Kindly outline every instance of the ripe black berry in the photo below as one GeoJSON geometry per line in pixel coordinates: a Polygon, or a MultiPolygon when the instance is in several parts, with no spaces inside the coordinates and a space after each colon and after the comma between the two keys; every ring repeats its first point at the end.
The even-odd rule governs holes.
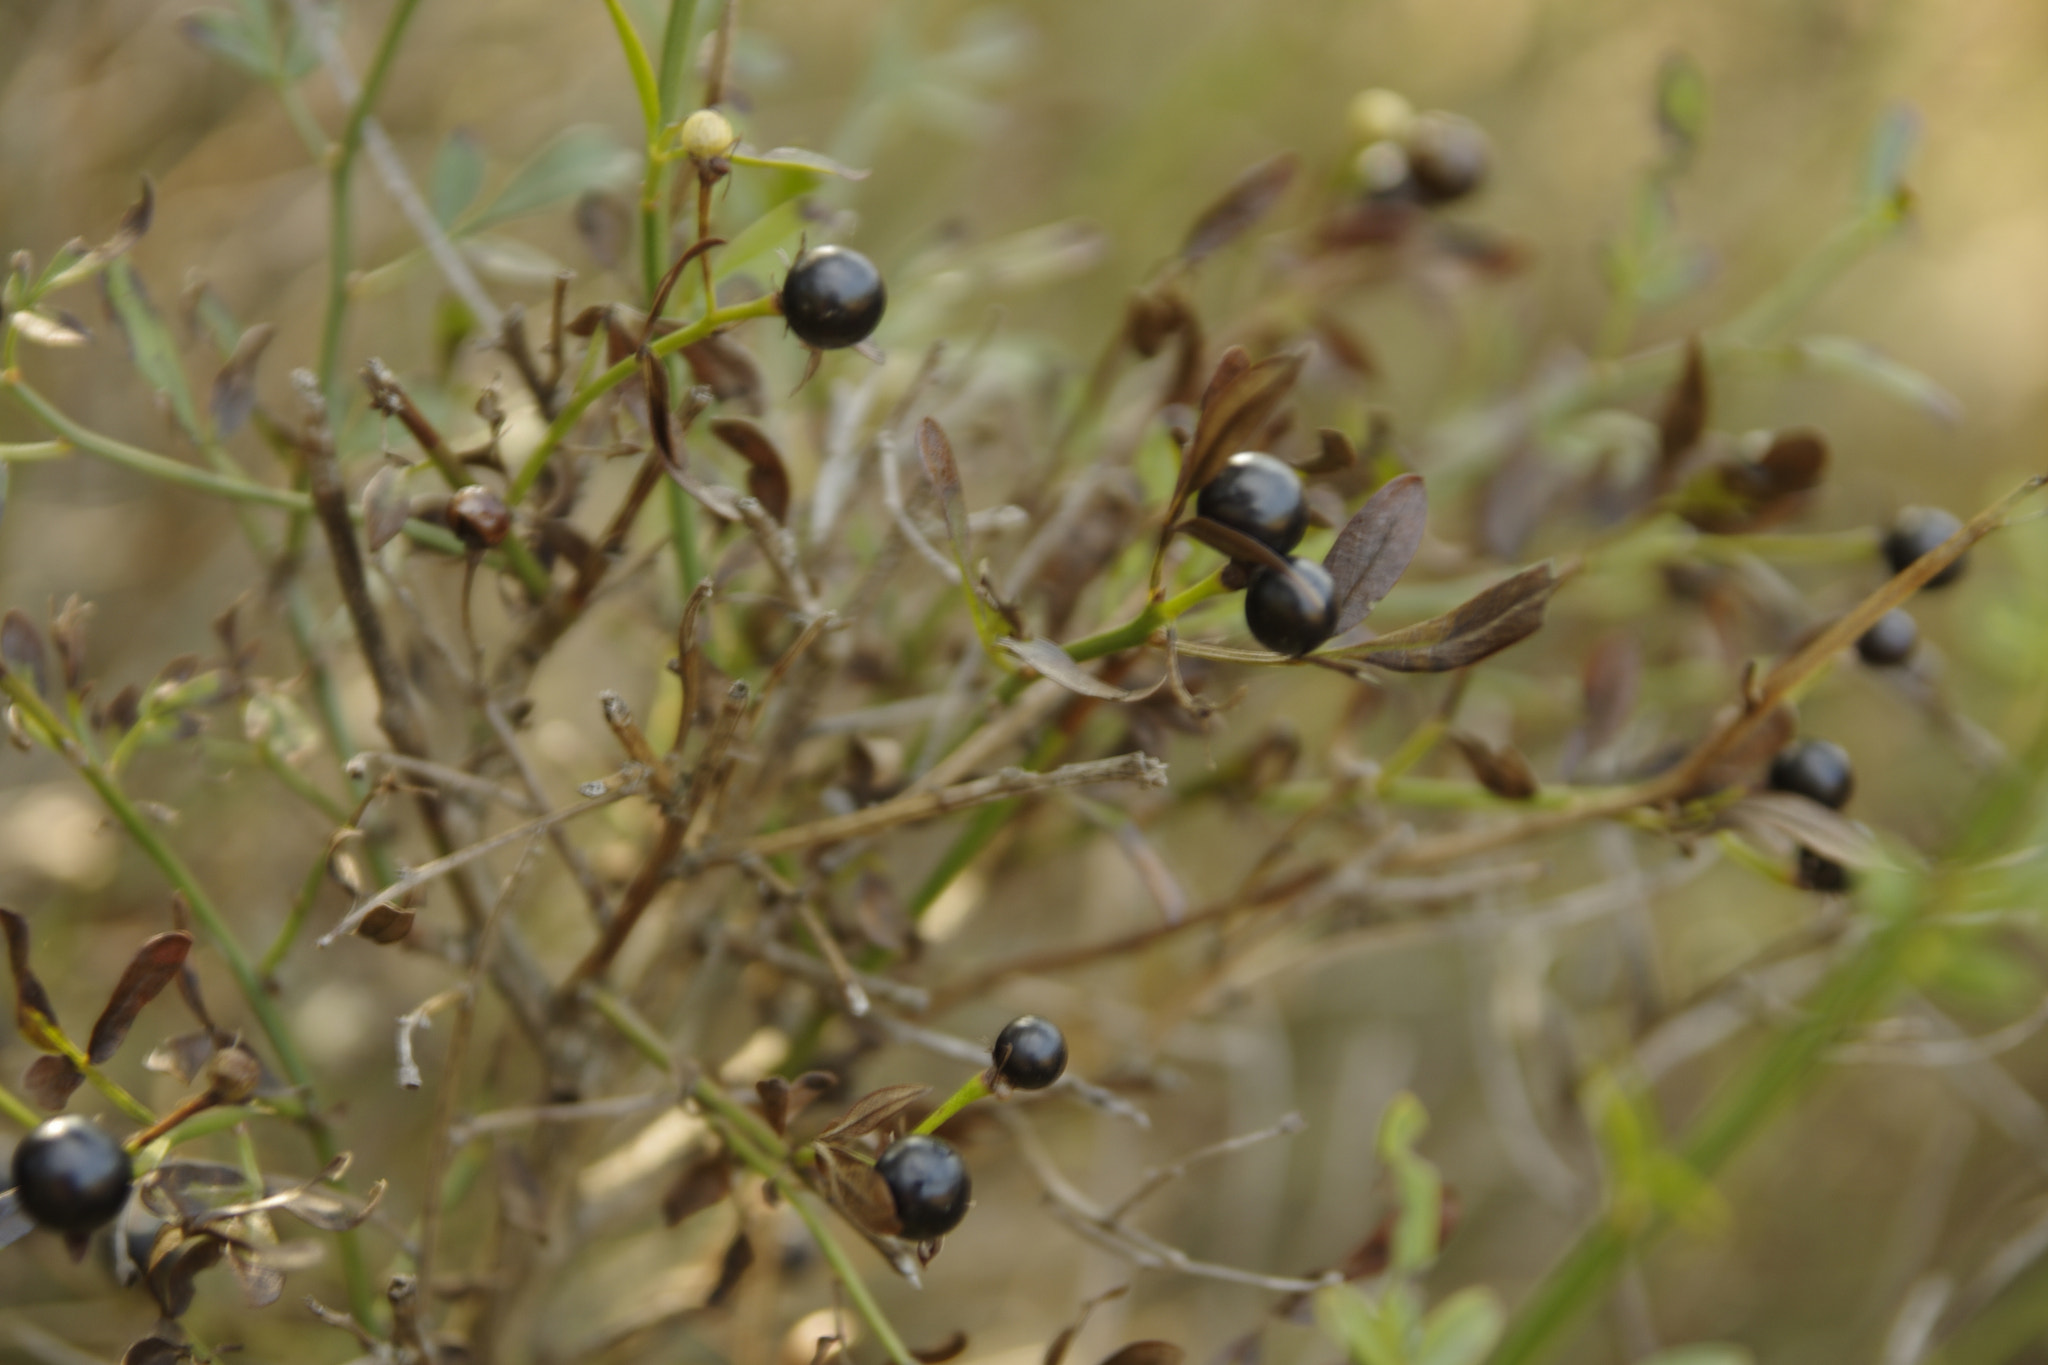
{"type": "Polygon", "coordinates": [[[1307,509],[1300,477],[1282,461],[1262,452],[1244,451],[1231,456],[1222,470],[1199,492],[1196,508],[1198,514],[1261,542],[1277,554],[1286,555],[1300,542],[1307,529],[1307,509]]]}
{"type": "Polygon", "coordinates": [[[1772,789],[1804,796],[1824,806],[1840,810],[1853,793],[1854,779],[1849,754],[1840,746],[1827,740],[1803,740],[1786,747],[1776,756],[1770,767],[1768,784],[1772,789]]]}
{"type": "Polygon", "coordinates": [[[89,1120],[68,1115],[46,1120],[24,1138],[13,1154],[12,1172],[20,1205],[38,1225],[64,1234],[87,1233],[113,1220],[126,1202],[132,1183],[132,1158],[110,1134],[89,1120]]]}
{"type": "Polygon", "coordinates": [[[1417,116],[1407,129],[1406,144],[1410,170],[1417,197],[1426,205],[1444,204],[1465,197],[1481,186],[1489,168],[1491,154],[1488,139],[1475,123],[1456,115],[1434,111],[1417,116]]]}
{"type": "Polygon", "coordinates": [[[913,1134],[894,1143],[877,1161],[875,1169],[886,1183],[897,1213],[902,1237],[919,1242],[935,1239],[954,1229],[962,1220],[969,1205],[971,1184],[965,1165],[956,1150],[941,1138],[913,1134]]]}
{"type": "Polygon", "coordinates": [[[850,347],[868,338],[882,318],[887,294],[881,274],[867,257],[845,247],[829,245],[805,250],[790,270],[781,290],[781,308],[790,329],[806,344],[824,350],[850,347]]]}
{"type": "Polygon", "coordinates": [[[992,1050],[993,1068],[1000,1080],[1018,1090],[1040,1090],[1052,1085],[1063,1074],[1068,1058],[1067,1045],[1061,1030],[1049,1021],[1033,1015],[1026,1015],[1013,1020],[999,1033],[992,1050]]]}
{"type": "MultiPolygon", "coordinates": [[[[1961,530],[1961,522],[1945,509],[1915,506],[1902,509],[1882,539],[1882,553],[1896,574],[1961,530]]],[[[1967,558],[1966,554],[1929,579],[1925,586],[1929,588],[1941,587],[1953,582],[1962,574],[1967,558]]]]}
{"type": "Polygon", "coordinates": [[[1917,645],[1918,629],[1913,617],[1901,608],[1887,612],[1856,641],[1857,652],[1865,663],[1878,667],[1896,666],[1905,662],[1917,645]]]}
{"type": "Polygon", "coordinates": [[[1289,561],[1291,572],[1285,573],[1264,566],[1255,571],[1247,588],[1245,612],[1247,626],[1259,642],[1275,652],[1294,657],[1307,654],[1329,638],[1335,627],[1334,585],[1327,571],[1314,561],[1297,556],[1289,561]]]}
{"type": "Polygon", "coordinates": [[[1828,859],[1808,848],[1801,846],[1798,856],[1797,879],[1801,887],[1819,892],[1840,892],[1848,889],[1849,877],[1846,869],[1840,864],[1828,859]]]}

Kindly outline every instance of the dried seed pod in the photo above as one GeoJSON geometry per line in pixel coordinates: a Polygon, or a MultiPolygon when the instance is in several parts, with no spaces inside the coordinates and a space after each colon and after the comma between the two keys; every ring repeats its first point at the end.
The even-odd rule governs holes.
{"type": "Polygon", "coordinates": [[[510,509],[496,492],[481,485],[469,485],[457,490],[451,495],[446,513],[448,526],[466,546],[474,550],[491,549],[502,543],[510,532],[512,521],[510,509]]]}

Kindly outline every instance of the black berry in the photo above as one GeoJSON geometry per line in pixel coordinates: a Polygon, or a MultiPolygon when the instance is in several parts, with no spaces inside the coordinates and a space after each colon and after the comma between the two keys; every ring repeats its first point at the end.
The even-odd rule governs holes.
{"type": "Polygon", "coordinates": [[[1410,123],[1405,141],[1411,176],[1418,200],[1427,205],[1445,204],[1465,197],[1482,186],[1492,157],[1487,137],[1474,122],[1456,115],[1432,111],[1418,116],[1410,123]]]}
{"type": "Polygon", "coordinates": [[[880,272],[866,256],[844,247],[829,245],[806,250],[791,268],[781,290],[781,308],[789,327],[802,341],[820,350],[850,347],[868,338],[882,318],[887,294],[880,272]]]}
{"type": "Polygon", "coordinates": [[[1299,543],[1307,530],[1308,516],[1301,480],[1290,467],[1269,454],[1247,451],[1235,454],[1197,496],[1197,514],[1259,541],[1278,554],[1286,555],[1299,543]]]}
{"type": "Polygon", "coordinates": [[[992,1050],[993,1067],[997,1076],[1010,1087],[1021,1090],[1040,1090],[1052,1085],[1063,1074],[1068,1058],[1067,1045],[1061,1030],[1049,1021],[1033,1015],[1026,1015],[1013,1020],[999,1033],[992,1050]]]}
{"type": "MultiPolygon", "coordinates": [[[[1882,551],[1893,572],[1898,573],[1954,535],[1963,524],[1945,509],[1915,506],[1902,509],[1883,538],[1882,551]]],[[[1965,554],[1928,580],[1925,586],[1929,588],[1941,587],[1953,582],[1962,574],[1967,558],[1965,554]]]]}
{"type": "Polygon", "coordinates": [[[1772,789],[1804,796],[1826,807],[1839,810],[1847,803],[1853,791],[1854,777],[1849,755],[1841,746],[1826,740],[1803,740],[1786,747],[1772,760],[1767,783],[1772,789]]]}
{"type": "Polygon", "coordinates": [[[39,1226],[65,1234],[85,1234],[113,1221],[128,1199],[133,1171],[131,1158],[115,1138],[90,1120],[68,1115],[45,1120],[14,1149],[12,1172],[20,1205],[39,1226]]]}
{"type": "Polygon", "coordinates": [[[1857,652],[1865,663],[1879,667],[1895,666],[1904,663],[1917,646],[1918,629],[1913,617],[1901,608],[1887,612],[1856,641],[1857,652]]]}
{"type": "Polygon", "coordinates": [[[1798,855],[1797,880],[1803,888],[1823,892],[1840,892],[1848,889],[1849,877],[1846,868],[1802,845],[1798,855]]]}
{"type": "Polygon", "coordinates": [[[959,1153],[941,1138],[913,1134],[896,1142],[884,1152],[874,1167],[888,1187],[898,1217],[901,1237],[920,1242],[935,1239],[954,1229],[962,1221],[970,1202],[971,1182],[959,1153]]]}
{"type": "Polygon", "coordinates": [[[1247,626],[1260,643],[1278,653],[1294,657],[1309,653],[1329,638],[1335,627],[1334,585],[1327,571],[1314,561],[1299,557],[1289,560],[1290,573],[1263,566],[1254,572],[1247,590],[1245,612],[1247,626]]]}

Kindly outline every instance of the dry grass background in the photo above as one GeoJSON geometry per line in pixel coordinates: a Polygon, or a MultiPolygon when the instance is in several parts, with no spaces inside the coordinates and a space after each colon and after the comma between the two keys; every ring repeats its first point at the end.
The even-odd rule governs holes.
{"type": "MultiPolygon", "coordinates": [[[[1680,199],[1690,233],[1716,251],[1716,282],[1644,329],[1668,337],[1723,316],[1778,277],[1844,211],[1867,130],[1890,101],[1908,100],[1924,119],[1915,225],[1821,301],[1811,330],[1863,336],[1951,389],[1964,417],[1945,427],[1862,390],[1822,380],[1731,379],[1719,396],[1721,426],[1820,425],[1839,460],[1810,526],[1856,527],[1914,500],[1970,510],[2040,463],[2048,394],[2048,7],[2024,3],[1530,0],[1039,2],[1019,7],[762,0],[746,9],[741,69],[756,142],[842,150],[876,174],[850,193],[859,245],[893,273],[935,246],[1077,217],[1106,233],[1095,268],[1004,299],[1012,326],[1056,353],[1091,356],[1133,284],[1175,244],[1189,217],[1247,162],[1287,147],[1325,168],[1341,154],[1346,99],[1377,83],[1479,119],[1498,147],[1496,180],[1472,215],[1525,241],[1534,265],[1522,279],[1451,302],[1389,290],[1364,321],[1387,372],[1376,398],[1418,431],[1524,376],[1554,346],[1587,344],[1604,306],[1593,255],[1656,146],[1647,97],[1659,61],[1683,49],[1705,69],[1714,99],[1708,144],[1680,199]],[[880,53],[945,45],[981,32],[991,53],[981,104],[951,106],[907,88],[862,126],[844,124],[880,53]]],[[[1084,1071],[1156,1068],[1150,1135],[1083,1111],[1049,1126],[1065,1168],[1104,1194],[1181,1149],[1302,1110],[1308,1132],[1205,1169],[1163,1199],[1153,1224],[1195,1255],[1291,1274],[1339,1257],[1378,1216],[1372,1125],[1395,1090],[1416,1088],[1435,1116],[1430,1147],[1467,1211],[1433,1282],[1524,1289],[1585,1216],[1594,1187],[1565,1069],[1615,1038],[1635,972],[1680,998],[1810,915],[1807,898],[1729,868],[1567,928],[1531,928],[1515,899],[1328,945],[1196,1002],[1197,950],[1009,986],[945,1021],[975,1037],[1026,1007],[1066,1021],[1084,1071]]],[[[1964,1068],[1843,1065],[1730,1171],[1726,1227],[1662,1243],[1571,1357],[1625,1360],[1658,1338],[1740,1340],[1769,1362],[1876,1359],[1905,1289],[1932,1269],[1964,1275],[2038,1210],[2048,1183],[2047,1048],[2033,1040],[1964,1068]]],[[[269,95],[179,39],[180,6],[137,0],[0,0],[0,244],[37,250],[105,229],[148,172],[162,200],[136,263],[163,302],[196,270],[246,318],[279,322],[272,358],[310,359],[323,300],[325,186],[269,95]]],[[[78,460],[17,470],[0,532],[4,604],[32,609],[71,592],[93,601],[96,671],[126,681],[204,643],[205,622],[249,585],[251,564],[223,508],[78,460]]],[[[417,171],[452,128],[473,129],[500,175],[563,125],[603,123],[631,145],[636,111],[601,5],[438,0],[424,9],[378,113],[417,171]]],[[[78,1015],[115,964],[161,913],[162,889],[53,759],[0,754],[0,898],[37,916],[45,973],[78,1015]]],[[[1047,1220],[1005,1142],[975,1147],[978,1207],[918,1294],[883,1286],[913,1344],[968,1328],[972,1360],[1025,1365],[1084,1297],[1134,1274],[1047,1220]]],[[[441,983],[434,967],[351,945],[293,959],[285,998],[338,1096],[361,1172],[404,1180],[430,1111],[389,1085],[389,1020],[441,983]]],[[[955,902],[965,921],[929,970],[1145,924],[1154,911],[1108,838],[1045,830],[955,902]]],[[[260,775],[159,754],[137,769],[137,787],[185,813],[174,836],[257,936],[273,926],[326,831],[312,815],[279,816],[260,775]]],[[[2044,689],[2010,660],[2048,614],[2037,528],[1984,546],[1975,578],[1922,615],[1964,709],[1998,735],[2025,734],[2044,689]]],[[[1971,780],[1950,742],[1861,676],[1846,675],[1807,702],[1808,726],[1848,739],[1860,762],[1859,816],[1938,847],[1971,780]]],[[[150,1321],[140,1297],[107,1300],[95,1271],[19,1247],[0,1260],[0,1360],[110,1359],[150,1321]]],[[[630,1287],[697,1284],[717,1231],[663,1232],[632,1206],[609,1210],[617,1238],[546,1286],[524,1345],[554,1361],[630,1287]]],[[[541,676],[535,748],[560,792],[613,763],[591,695],[606,686],[653,706],[660,662],[642,633],[593,634],[541,676]]],[[[1150,1274],[1092,1321],[1076,1359],[1140,1334],[1171,1337],[1206,1362],[1253,1322],[1267,1295],[1150,1274]]],[[[1564,607],[1553,632],[1482,670],[1470,702],[1483,720],[1572,706],[1578,659],[1606,622],[1564,607]]],[[[143,394],[91,351],[34,357],[44,391],[96,427],[149,446],[164,430],[143,394]]],[[[1315,742],[1338,718],[1334,679],[1263,687],[1212,741],[1177,740],[1176,775],[1194,775],[1283,715],[1315,742]]],[[[1197,898],[1243,868],[1250,813],[1211,803],[1165,819],[1153,838],[1197,898]]],[[[350,352],[429,367],[437,292],[422,269],[357,309],[350,352]]],[[[344,1347],[304,1326],[288,1301],[252,1319],[216,1284],[194,1317],[212,1340],[245,1339],[252,1357],[340,1358],[344,1347]]],[[[1951,983],[1972,1031],[2024,1013],[2041,988],[2039,962],[2015,948],[2004,979],[1951,983]]],[[[1614,830],[1555,854],[1539,900],[1636,865],[1649,845],[1614,830]]],[[[1440,682],[1404,679],[1356,748],[1383,756],[1436,700],[1440,682]]],[[[381,189],[362,181],[359,254],[378,263],[410,246],[381,189]]],[[[516,233],[607,289],[562,211],[521,223],[516,233]]],[[[1676,1064],[1659,1095],[1679,1116],[1748,1044],[1676,1064]]],[[[601,868],[628,868],[645,826],[627,809],[584,832],[601,868]]],[[[857,1079],[952,1081],[950,1067],[885,1051],[857,1079]]],[[[1276,1328],[1269,1360],[1323,1361],[1333,1350],[1307,1329],[1276,1328]]],[[[812,1270],[777,1306],[742,1302],[766,1324],[827,1301],[812,1270]]],[[[385,6],[348,4],[347,35],[360,65],[385,6]]],[[[685,1326],[657,1343],[669,1359],[710,1359],[711,1347],[685,1326]]],[[[1203,286],[1220,305],[1246,286],[1227,262],[1203,286]]],[[[982,317],[973,299],[930,327],[966,335],[982,317]]],[[[320,76],[307,82],[316,115],[331,128],[337,104],[320,76]]],[[[937,853],[937,834],[901,852],[908,867],[937,853]]],[[[282,401],[286,363],[269,364],[266,397],[282,401]]],[[[1602,604],[1625,623],[1641,598],[1602,604]]],[[[28,1053],[0,1043],[9,1074],[28,1053]]]]}

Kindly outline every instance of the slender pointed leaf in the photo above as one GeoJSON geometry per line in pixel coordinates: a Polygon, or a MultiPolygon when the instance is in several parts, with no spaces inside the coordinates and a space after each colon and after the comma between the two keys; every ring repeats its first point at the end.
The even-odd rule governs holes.
{"type": "Polygon", "coordinates": [[[1337,606],[1336,634],[1347,631],[1365,619],[1403,574],[1421,545],[1427,518],[1427,495],[1420,475],[1402,474],[1378,490],[1342,528],[1323,562],[1332,579],[1337,606]]]}
{"type": "Polygon", "coordinates": [[[1441,672],[1469,666],[1505,649],[1534,633],[1542,625],[1545,608],[1560,581],[1547,563],[1533,567],[1492,586],[1452,611],[1338,653],[1380,668],[1402,672],[1441,672]]]}
{"type": "Polygon", "coordinates": [[[177,977],[193,944],[191,935],[180,930],[154,935],[136,954],[117,983],[90,1036],[86,1055],[97,1065],[110,1059],[125,1039],[141,1009],[177,977]]]}

